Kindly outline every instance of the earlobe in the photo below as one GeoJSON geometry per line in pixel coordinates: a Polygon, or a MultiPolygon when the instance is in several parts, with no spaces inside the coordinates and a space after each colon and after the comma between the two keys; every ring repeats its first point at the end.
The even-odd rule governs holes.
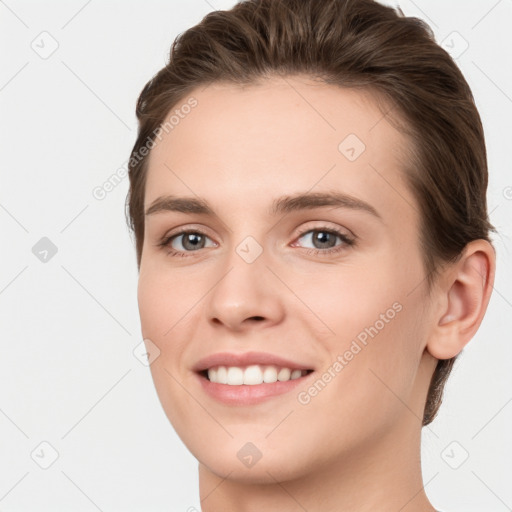
{"type": "Polygon", "coordinates": [[[495,251],[491,244],[484,240],[474,240],[467,245],[460,259],[452,266],[446,270],[446,274],[442,279],[445,285],[441,291],[445,296],[442,301],[443,309],[437,313],[437,321],[427,345],[427,349],[431,355],[439,359],[449,359],[458,355],[475,334],[483,320],[490,298],[494,281],[495,267],[495,251]]]}

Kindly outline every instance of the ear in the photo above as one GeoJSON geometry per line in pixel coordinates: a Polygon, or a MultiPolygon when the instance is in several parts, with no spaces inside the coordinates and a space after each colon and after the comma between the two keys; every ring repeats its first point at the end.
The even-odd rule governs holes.
{"type": "Polygon", "coordinates": [[[482,321],[489,302],[493,287],[495,274],[496,256],[494,248],[489,242],[479,239],[471,242],[466,246],[459,260],[445,271],[439,281],[440,307],[436,314],[436,324],[427,344],[427,351],[437,359],[449,359],[459,354],[477,331],[482,321]]]}

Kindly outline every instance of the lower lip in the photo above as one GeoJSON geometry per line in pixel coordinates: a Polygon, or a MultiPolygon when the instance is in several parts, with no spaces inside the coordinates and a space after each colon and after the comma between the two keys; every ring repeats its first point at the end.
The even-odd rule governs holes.
{"type": "Polygon", "coordinates": [[[211,397],[227,405],[254,405],[276,396],[282,395],[291,391],[299,385],[304,383],[314,372],[312,372],[299,378],[283,382],[279,381],[272,383],[264,383],[256,385],[232,385],[216,383],[211,382],[204,376],[197,374],[203,389],[211,397]]]}

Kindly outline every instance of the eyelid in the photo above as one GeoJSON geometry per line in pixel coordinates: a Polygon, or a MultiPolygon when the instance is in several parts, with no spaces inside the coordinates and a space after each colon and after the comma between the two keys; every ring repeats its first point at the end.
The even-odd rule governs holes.
{"type": "Polygon", "coordinates": [[[357,238],[353,235],[346,234],[340,228],[331,228],[327,226],[320,226],[306,229],[300,234],[296,238],[291,247],[300,247],[305,253],[310,254],[328,257],[339,253],[351,247],[355,246],[357,242],[357,238]],[[298,245],[298,241],[306,235],[315,231],[318,232],[327,232],[339,239],[341,243],[328,248],[321,249],[305,247],[298,245]]]}
{"type": "Polygon", "coordinates": [[[183,224],[172,229],[167,232],[163,235],[162,239],[168,239],[171,237],[179,235],[184,233],[191,232],[196,232],[202,234],[211,238],[216,238],[212,234],[211,229],[201,224],[183,224]]]}
{"type": "MultiPolygon", "coordinates": [[[[193,251],[185,251],[177,250],[172,247],[172,243],[175,239],[190,233],[198,234],[212,241],[215,246],[219,245],[214,239],[200,229],[195,229],[184,227],[182,228],[178,228],[177,227],[178,231],[172,231],[162,237],[155,245],[160,248],[166,249],[168,252],[168,254],[173,254],[179,253],[180,255],[191,254],[195,252],[199,252],[201,250],[193,251]]],[[[204,247],[207,248],[212,248],[210,247],[204,247]]]]}
{"type": "Polygon", "coordinates": [[[345,227],[332,223],[328,221],[323,221],[319,220],[317,221],[310,221],[301,226],[298,233],[295,237],[295,239],[299,238],[305,234],[311,231],[332,231],[345,236],[352,239],[357,239],[356,235],[352,231],[345,227]],[[319,223],[311,226],[309,222],[314,222],[319,223]],[[332,226],[329,225],[332,224],[332,226]]]}

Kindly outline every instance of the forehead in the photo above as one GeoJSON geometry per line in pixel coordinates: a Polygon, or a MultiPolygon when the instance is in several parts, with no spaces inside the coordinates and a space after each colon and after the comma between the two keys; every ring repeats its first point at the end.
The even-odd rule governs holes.
{"type": "Polygon", "coordinates": [[[256,85],[243,86],[224,83],[215,83],[195,90],[179,104],[175,105],[167,117],[174,114],[172,126],[151,151],[147,176],[145,206],[164,193],[179,195],[197,195],[224,205],[228,198],[233,207],[255,206],[278,195],[310,190],[321,191],[336,189],[357,196],[386,210],[395,202],[402,201],[401,210],[410,210],[413,200],[405,186],[402,170],[408,142],[389,121],[383,110],[389,107],[370,92],[333,86],[303,77],[271,78],[256,85]],[[191,98],[195,99],[196,107],[180,110],[191,98]]]}

